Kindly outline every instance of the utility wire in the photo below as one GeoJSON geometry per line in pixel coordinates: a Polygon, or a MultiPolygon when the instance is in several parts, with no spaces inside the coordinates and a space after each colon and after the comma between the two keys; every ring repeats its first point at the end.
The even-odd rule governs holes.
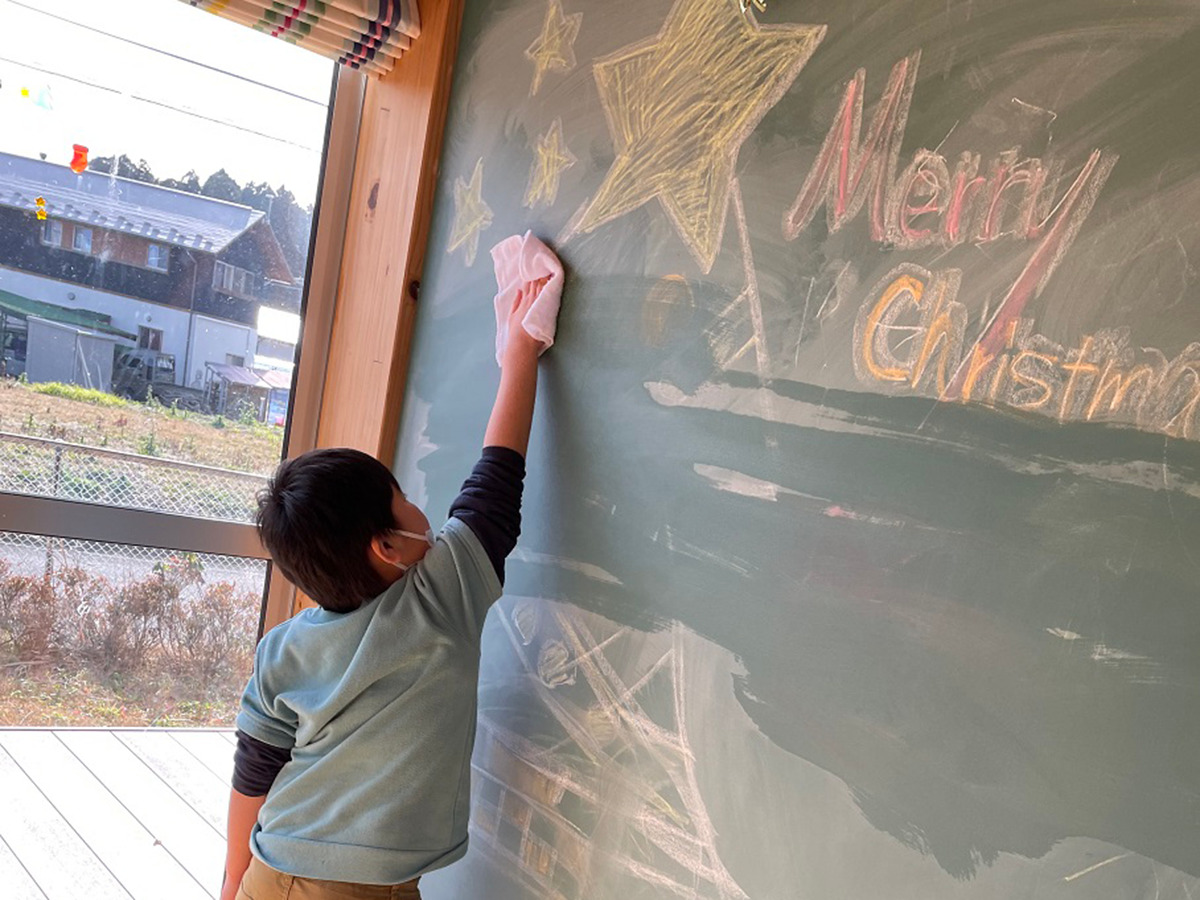
{"type": "Polygon", "coordinates": [[[99,84],[26,63],[1,56],[0,57],[0,62],[6,62],[58,77],[101,90],[113,93],[120,94],[121,91],[99,84]]]}
{"type": "MultiPolygon", "coordinates": [[[[190,110],[168,104],[164,102],[136,95],[128,94],[131,99],[170,110],[216,124],[264,138],[313,153],[320,153],[319,149],[243,126],[229,121],[212,117],[190,110]]],[[[124,94],[124,92],[108,86],[80,79],[18,60],[0,56],[0,62],[5,62],[72,81],[96,89],[116,94],[124,94]]]]}
{"type": "Polygon", "coordinates": [[[279,87],[255,80],[251,78],[149,45],[122,36],[107,32],[89,25],[64,17],[16,0],[7,0],[10,4],[75,26],[120,41],[222,74],[271,90],[320,107],[325,108],[327,103],[310,98],[279,87]]]}

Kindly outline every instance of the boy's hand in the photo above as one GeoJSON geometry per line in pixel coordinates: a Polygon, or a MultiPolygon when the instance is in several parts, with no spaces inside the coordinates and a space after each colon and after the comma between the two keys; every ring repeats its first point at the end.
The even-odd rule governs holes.
{"type": "Polygon", "coordinates": [[[523,326],[525,316],[549,280],[548,276],[526,284],[518,291],[507,321],[507,331],[508,337],[503,356],[506,360],[514,353],[524,357],[532,354],[535,358],[543,348],[542,343],[530,335],[523,326]]]}

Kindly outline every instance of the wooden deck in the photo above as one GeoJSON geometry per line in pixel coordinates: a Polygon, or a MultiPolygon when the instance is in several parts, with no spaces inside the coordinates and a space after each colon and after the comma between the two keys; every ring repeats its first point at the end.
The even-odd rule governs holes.
{"type": "Polygon", "coordinates": [[[225,822],[234,747],[233,731],[156,729],[0,729],[0,895],[7,900],[197,900],[218,897],[225,853],[225,822]]]}

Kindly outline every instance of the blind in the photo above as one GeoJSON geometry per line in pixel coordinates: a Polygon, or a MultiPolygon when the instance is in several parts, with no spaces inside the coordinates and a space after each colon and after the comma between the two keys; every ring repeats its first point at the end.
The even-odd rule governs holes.
{"type": "Polygon", "coordinates": [[[181,0],[191,5],[334,59],[343,64],[375,74],[385,74],[419,34],[420,24],[416,0],[253,0],[181,0]]]}

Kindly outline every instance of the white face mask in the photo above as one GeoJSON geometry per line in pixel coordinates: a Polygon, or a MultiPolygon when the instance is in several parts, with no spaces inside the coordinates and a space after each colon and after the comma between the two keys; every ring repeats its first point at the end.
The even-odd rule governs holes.
{"type": "MultiPolygon", "coordinates": [[[[399,529],[390,529],[390,533],[417,540],[424,540],[431,548],[435,546],[435,536],[431,527],[424,534],[420,534],[399,529]]],[[[410,566],[410,564],[395,562],[392,565],[402,571],[406,571],[410,566]]]]}

